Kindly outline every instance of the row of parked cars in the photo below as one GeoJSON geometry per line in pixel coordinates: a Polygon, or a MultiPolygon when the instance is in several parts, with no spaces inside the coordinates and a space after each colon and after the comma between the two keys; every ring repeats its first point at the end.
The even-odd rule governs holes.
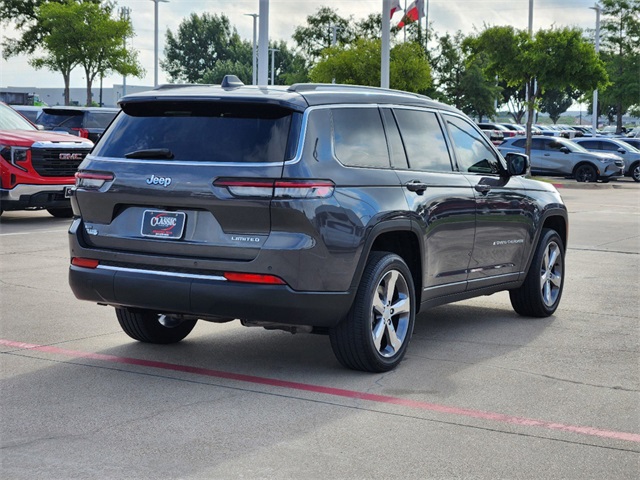
{"type": "Polygon", "coordinates": [[[57,107],[16,106],[13,108],[0,102],[0,215],[3,211],[33,209],[46,209],[52,216],[67,218],[73,216],[67,193],[75,183],[75,174],[80,164],[120,109],[113,108],[57,107]]]}
{"type": "MultiPolygon", "coordinates": [[[[555,176],[559,175],[572,177],[581,182],[607,181],[624,175],[633,178],[635,182],[640,182],[640,134],[636,131],[629,132],[630,137],[615,137],[610,132],[600,133],[593,136],[589,127],[553,126],[557,128],[536,126],[533,133],[530,155],[531,171],[535,174],[555,176]]],[[[521,125],[490,123],[482,123],[478,125],[504,155],[508,153],[524,153],[526,144],[525,129],[521,125]]]]}

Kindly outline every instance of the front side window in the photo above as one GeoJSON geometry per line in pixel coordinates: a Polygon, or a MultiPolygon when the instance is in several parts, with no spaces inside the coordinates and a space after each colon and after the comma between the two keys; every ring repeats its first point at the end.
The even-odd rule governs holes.
{"type": "MultiPolygon", "coordinates": [[[[98,156],[122,158],[157,159],[154,152],[163,151],[161,159],[168,160],[225,163],[259,163],[282,162],[292,155],[287,148],[293,116],[301,115],[281,107],[263,104],[234,104],[221,102],[191,101],[157,101],[137,103],[126,105],[96,146],[93,153],[98,156]]],[[[291,135],[297,137],[297,132],[291,135]]]]}
{"type": "Polygon", "coordinates": [[[381,117],[378,108],[336,108],[331,111],[333,126],[334,148],[336,157],[343,165],[364,167],[385,168],[390,167],[389,156],[381,117]]]}
{"type": "Polygon", "coordinates": [[[453,143],[456,157],[459,169],[463,172],[485,174],[497,174],[501,172],[501,167],[498,158],[488,144],[485,136],[468,122],[459,117],[448,115],[444,115],[448,130],[453,143]]]}
{"type": "Polygon", "coordinates": [[[411,169],[430,171],[452,171],[451,160],[442,129],[435,113],[426,111],[406,109],[395,109],[394,111],[408,158],[409,164],[411,169]]]}

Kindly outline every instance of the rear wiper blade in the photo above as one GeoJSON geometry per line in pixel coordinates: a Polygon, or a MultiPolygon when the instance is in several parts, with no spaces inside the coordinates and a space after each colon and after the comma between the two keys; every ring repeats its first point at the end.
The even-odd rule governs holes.
{"type": "Polygon", "coordinates": [[[145,159],[149,158],[154,159],[173,159],[174,155],[172,151],[168,149],[164,148],[159,148],[157,149],[147,149],[139,150],[131,152],[125,154],[125,158],[132,158],[145,159]]]}

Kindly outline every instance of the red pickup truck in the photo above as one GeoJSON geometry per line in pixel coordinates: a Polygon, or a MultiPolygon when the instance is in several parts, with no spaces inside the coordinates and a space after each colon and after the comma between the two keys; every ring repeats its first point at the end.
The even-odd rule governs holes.
{"type": "Polygon", "coordinates": [[[0,103],[0,212],[12,210],[45,209],[55,217],[72,217],[72,211],[69,199],[65,195],[66,191],[75,184],[75,173],[79,165],[93,147],[93,143],[87,139],[67,134],[41,131],[18,113],[5,104],[0,103]]]}

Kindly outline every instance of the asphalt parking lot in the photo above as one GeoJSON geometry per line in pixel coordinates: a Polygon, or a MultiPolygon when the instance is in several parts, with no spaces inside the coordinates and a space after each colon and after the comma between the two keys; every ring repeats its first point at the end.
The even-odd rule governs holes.
{"type": "Polygon", "coordinates": [[[174,346],[136,344],[119,329],[113,309],[75,300],[67,284],[68,253],[66,231],[69,222],[51,217],[45,212],[5,212],[0,221],[1,380],[0,477],[10,479],[329,478],[617,479],[636,479],[640,470],[640,295],[640,185],[624,179],[604,185],[576,185],[574,180],[556,180],[571,215],[565,289],[561,305],[553,317],[542,319],[521,318],[512,311],[506,292],[421,312],[408,354],[397,370],[384,374],[367,374],[341,369],[325,336],[283,333],[239,326],[238,322],[219,325],[200,322],[186,340],[174,346]]]}

